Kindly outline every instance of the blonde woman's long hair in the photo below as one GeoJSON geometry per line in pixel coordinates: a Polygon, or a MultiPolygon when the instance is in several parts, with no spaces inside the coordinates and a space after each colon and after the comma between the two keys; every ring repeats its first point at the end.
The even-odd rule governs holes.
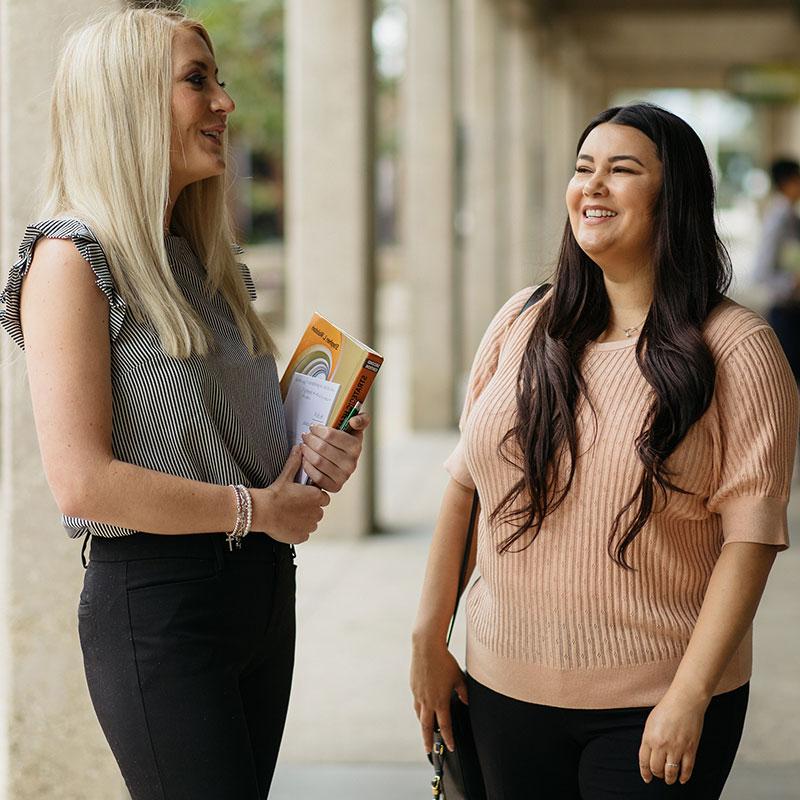
{"type": "MultiPolygon", "coordinates": [[[[67,43],[56,74],[51,107],[51,149],[45,177],[45,195],[41,217],[75,217],[87,223],[102,242],[117,289],[138,321],[149,321],[159,335],[165,352],[177,358],[207,354],[212,344],[211,333],[180,290],[168,262],[163,226],[169,198],[173,37],[180,27],[198,32],[213,52],[211,40],[203,25],[180,12],[153,8],[128,9],[105,14],[74,33],[67,43]]],[[[229,305],[244,342],[254,355],[274,352],[273,341],[252,307],[233,249],[233,232],[226,202],[226,180],[224,174],[191,184],[180,193],[172,212],[171,229],[185,238],[206,269],[208,292],[220,291],[229,305]]],[[[227,148],[227,131],[222,144],[227,148]]]]}

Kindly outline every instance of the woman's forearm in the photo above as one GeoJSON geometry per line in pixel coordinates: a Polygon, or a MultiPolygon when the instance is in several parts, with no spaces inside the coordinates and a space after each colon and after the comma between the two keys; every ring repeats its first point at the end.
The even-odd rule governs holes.
{"type": "Polygon", "coordinates": [[[747,542],[732,542],[724,546],[713,571],[696,625],[671,687],[699,699],[710,700],[725,669],[753,620],[777,551],[773,546],[747,542]]]}
{"type": "MultiPolygon", "coordinates": [[[[432,539],[418,612],[413,633],[414,642],[445,643],[447,630],[454,606],[460,569],[466,540],[466,530],[469,520],[473,495],[472,491],[451,479],[445,491],[440,512],[432,539]]],[[[474,568],[476,541],[475,536],[466,577],[470,576],[474,568]]]]}
{"type": "Polygon", "coordinates": [[[228,486],[216,485],[159,472],[114,459],[106,464],[99,464],[86,472],[84,479],[74,485],[67,500],[59,497],[62,514],[139,531],[167,534],[180,534],[232,530],[236,517],[236,500],[233,492],[228,486]]]}

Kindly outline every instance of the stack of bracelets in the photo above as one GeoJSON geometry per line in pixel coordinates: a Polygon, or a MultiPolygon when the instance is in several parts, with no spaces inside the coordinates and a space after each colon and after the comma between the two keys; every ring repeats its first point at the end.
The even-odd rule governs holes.
{"type": "Polygon", "coordinates": [[[237,505],[237,516],[235,525],[233,530],[227,534],[227,542],[230,550],[233,551],[234,543],[237,549],[241,548],[243,539],[250,532],[252,521],[252,498],[247,488],[242,485],[230,485],[236,495],[237,505]]]}

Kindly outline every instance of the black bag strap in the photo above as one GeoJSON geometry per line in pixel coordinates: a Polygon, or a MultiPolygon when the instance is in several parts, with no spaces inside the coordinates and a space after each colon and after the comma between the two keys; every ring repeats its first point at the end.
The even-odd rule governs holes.
{"type": "MultiPolygon", "coordinates": [[[[464,554],[462,558],[454,608],[449,627],[446,642],[449,646],[457,615],[461,595],[464,589],[472,543],[476,531],[479,502],[479,496],[476,489],[473,494],[471,511],[467,531],[464,554]]],[[[543,283],[533,292],[519,312],[519,316],[539,301],[551,288],[551,284],[543,283]]]]}

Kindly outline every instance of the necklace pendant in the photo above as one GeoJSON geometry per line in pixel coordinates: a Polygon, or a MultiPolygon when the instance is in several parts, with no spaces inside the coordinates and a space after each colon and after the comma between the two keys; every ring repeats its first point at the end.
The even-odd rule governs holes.
{"type": "Polygon", "coordinates": [[[635,328],[625,328],[624,331],[626,338],[631,338],[632,334],[635,330],[635,328]]]}

